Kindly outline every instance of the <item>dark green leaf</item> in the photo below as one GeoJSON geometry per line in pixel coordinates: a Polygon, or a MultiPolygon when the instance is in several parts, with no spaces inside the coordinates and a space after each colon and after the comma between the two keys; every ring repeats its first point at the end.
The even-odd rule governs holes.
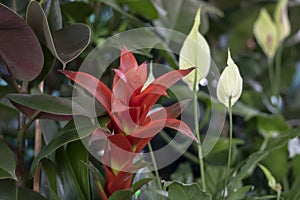
{"type": "Polygon", "coordinates": [[[154,179],[152,178],[144,178],[142,179],[141,179],[134,183],[132,187],[132,192],[133,194],[137,191],[143,186],[152,180],[154,179]]]}
{"type": "Polygon", "coordinates": [[[17,183],[11,180],[0,180],[0,199],[3,200],[12,200],[16,199],[21,200],[46,200],[46,198],[45,198],[38,193],[26,188],[17,188],[17,183]]]}
{"type": "Polygon", "coordinates": [[[15,107],[24,113],[28,115],[32,115],[38,111],[42,112],[41,113],[38,118],[44,118],[58,120],[68,120],[72,119],[73,115],[80,114],[85,116],[85,109],[75,102],[68,98],[64,98],[48,95],[39,95],[19,94],[9,94],[8,97],[15,107]]]}
{"type": "Polygon", "coordinates": [[[185,184],[178,182],[172,182],[172,183],[168,185],[168,195],[169,193],[168,199],[171,200],[189,200],[193,199],[210,200],[212,199],[210,195],[201,190],[199,185],[196,183],[189,184],[185,184]]]}
{"type": "Polygon", "coordinates": [[[252,188],[253,190],[253,186],[245,186],[243,187],[238,189],[230,193],[227,198],[228,200],[232,199],[237,200],[241,200],[245,199],[245,197],[246,193],[250,191],[252,188]]]}
{"type": "Polygon", "coordinates": [[[136,12],[144,17],[145,17],[151,20],[158,18],[158,13],[152,2],[149,0],[136,1],[128,0],[118,0],[119,3],[127,4],[130,8],[132,10],[136,12]],[[148,9],[145,9],[146,8],[148,9]]]}
{"type": "Polygon", "coordinates": [[[93,10],[90,5],[84,2],[74,1],[76,2],[67,2],[61,5],[62,10],[62,14],[66,16],[67,18],[71,18],[73,20],[77,22],[82,22],[93,13],[93,10]]]}
{"type": "Polygon", "coordinates": [[[129,190],[120,190],[115,192],[109,197],[109,199],[107,200],[131,200],[132,192],[129,190]]]}
{"type": "Polygon", "coordinates": [[[300,135],[300,128],[297,128],[290,131],[288,131],[283,134],[279,137],[271,140],[270,144],[268,145],[264,151],[259,151],[252,154],[245,160],[245,162],[240,168],[236,174],[232,179],[230,182],[230,187],[234,189],[235,188],[237,188],[239,184],[244,178],[253,173],[254,168],[258,165],[258,163],[273,151],[282,147],[287,144],[288,141],[300,135]]]}
{"type": "Polygon", "coordinates": [[[88,160],[88,152],[86,148],[82,143],[81,141],[77,141],[70,143],[67,145],[66,152],[71,166],[75,176],[78,181],[80,187],[85,197],[85,199],[90,199],[90,192],[89,179],[89,175],[87,166],[88,160]]]}
{"type": "MultiPolygon", "coordinates": [[[[206,174],[206,184],[207,190],[210,194],[215,195],[224,187],[224,183],[225,179],[226,168],[222,166],[206,165],[205,176],[206,174]]],[[[201,182],[200,178],[198,182],[201,183],[201,182]]]]}
{"type": "Polygon", "coordinates": [[[269,137],[267,138],[273,137],[271,138],[275,137],[281,132],[288,130],[289,127],[287,125],[284,120],[282,116],[274,115],[266,115],[262,116],[258,116],[257,119],[257,125],[260,132],[264,137],[269,137]]]}
{"type": "Polygon", "coordinates": [[[111,7],[113,9],[120,13],[121,15],[125,17],[134,24],[138,26],[139,27],[144,27],[144,23],[137,18],[132,15],[129,14],[120,7],[115,1],[116,0],[101,0],[99,1],[106,5],[111,7]]]}
{"type": "Polygon", "coordinates": [[[56,151],[56,155],[55,157],[57,168],[58,173],[62,181],[62,187],[64,192],[64,196],[68,199],[80,200],[85,199],[84,195],[81,188],[79,184],[79,180],[77,179],[75,174],[73,170],[67,154],[66,153],[63,147],[56,151]]]}
{"type": "Polygon", "coordinates": [[[34,158],[30,171],[31,178],[32,177],[37,167],[37,166],[41,159],[46,157],[52,153],[60,147],[70,142],[78,140],[87,136],[93,131],[98,128],[99,128],[98,124],[94,125],[90,120],[90,119],[82,117],[78,117],[80,122],[80,124],[76,123],[76,127],[73,121],[69,122],[47,145],[43,147],[38,155],[34,158]]]}
{"type": "Polygon", "coordinates": [[[2,58],[10,72],[16,78],[23,81],[28,81],[32,80],[39,75],[42,69],[44,61],[43,54],[40,44],[34,33],[24,20],[19,16],[15,14],[12,10],[0,3],[0,57],[2,58]]]}
{"type": "Polygon", "coordinates": [[[4,179],[8,178],[12,179],[17,180],[17,178],[15,172],[16,164],[13,152],[11,150],[1,139],[0,142],[0,179],[4,179]]]}
{"type": "Polygon", "coordinates": [[[44,171],[46,175],[48,180],[48,184],[51,191],[56,195],[57,195],[57,175],[55,165],[52,161],[46,158],[45,158],[41,160],[42,168],[43,166],[43,171],[44,171]]]}

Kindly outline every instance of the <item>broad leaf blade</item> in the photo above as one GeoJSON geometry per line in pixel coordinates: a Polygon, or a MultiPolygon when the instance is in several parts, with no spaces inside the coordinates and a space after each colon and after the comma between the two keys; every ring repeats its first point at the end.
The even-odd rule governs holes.
{"type": "Polygon", "coordinates": [[[178,182],[172,182],[172,183],[168,185],[169,190],[168,191],[169,195],[168,199],[171,200],[189,200],[193,199],[210,200],[212,199],[210,195],[201,190],[198,184],[196,183],[189,184],[185,184],[178,182]]]}
{"type": "Polygon", "coordinates": [[[39,42],[34,33],[24,20],[10,9],[0,3],[0,56],[5,62],[6,66],[14,77],[20,80],[25,81],[30,81],[39,75],[42,69],[44,61],[43,53],[39,42]]]}

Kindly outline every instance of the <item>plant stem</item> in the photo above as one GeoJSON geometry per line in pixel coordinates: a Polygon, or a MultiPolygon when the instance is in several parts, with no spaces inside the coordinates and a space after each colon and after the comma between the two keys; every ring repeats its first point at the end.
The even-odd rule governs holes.
{"type": "Polygon", "coordinates": [[[268,60],[268,70],[270,82],[271,88],[272,91],[271,96],[274,95],[275,95],[274,84],[274,73],[273,62],[273,58],[269,59],[268,60]]]}
{"type": "Polygon", "coordinates": [[[226,173],[225,182],[224,192],[223,199],[225,198],[226,190],[227,190],[227,186],[230,170],[231,161],[232,153],[232,112],[231,97],[229,97],[228,114],[229,112],[229,128],[230,126],[229,135],[230,135],[229,142],[229,146],[228,157],[226,173]]]}
{"type": "Polygon", "coordinates": [[[194,71],[195,75],[194,78],[193,93],[194,91],[193,99],[194,117],[195,132],[198,140],[199,141],[198,146],[198,156],[201,176],[202,188],[204,191],[205,193],[206,191],[206,185],[204,167],[203,157],[202,148],[200,135],[199,128],[198,113],[197,104],[198,106],[197,89],[197,70],[194,71]]]}
{"type": "MultiPolygon", "coordinates": [[[[17,176],[19,181],[18,184],[19,185],[21,186],[23,184],[24,172],[24,161],[25,149],[25,145],[26,131],[29,126],[27,128],[26,121],[26,116],[22,113],[20,111],[19,116],[19,124],[17,136],[17,171],[17,176]]],[[[21,89],[20,88],[19,93],[27,93],[28,86],[28,82],[23,82],[21,89]]]]}
{"type": "Polygon", "coordinates": [[[276,79],[276,83],[275,94],[276,96],[280,94],[281,78],[281,65],[282,49],[282,43],[280,43],[280,44],[277,51],[275,61],[275,67],[276,79]]]}
{"type": "Polygon", "coordinates": [[[163,189],[162,186],[160,178],[158,171],[158,169],[154,154],[151,143],[149,141],[148,146],[149,150],[152,162],[153,162],[155,173],[156,178],[159,189],[161,190],[163,189]]]}
{"type": "MultiPolygon", "coordinates": [[[[42,133],[40,123],[41,122],[37,119],[35,122],[35,127],[34,150],[34,156],[36,157],[40,151],[42,144],[42,133]]],[[[39,165],[35,173],[33,181],[33,190],[36,192],[40,192],[40,178],[41,170],[39,165]]],[[[44,83],[44,81],[43,81],[39,84],[39,88],[42,93],[43,93],[44,83]]]]}

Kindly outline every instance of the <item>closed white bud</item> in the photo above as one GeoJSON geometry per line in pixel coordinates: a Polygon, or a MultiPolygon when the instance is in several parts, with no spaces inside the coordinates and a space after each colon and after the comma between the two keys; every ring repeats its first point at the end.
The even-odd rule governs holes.
{"type": "Polygon", "coordinates": [[[279,39],[281,42],[287,37],[288,37],[291,31],[290,22],[288,16],[288,11],[287,7],[288,3],[288,0],[279,0],[276,6],[274,14],[274,17],[277,29],[279,39]]]}
{"type": "Polygon", "coordinates": [[[258,19],[255,22],[253,31],[257,41],[260,46],[269,59],[273,59],[279,44],[279,41],[277,29],[276,25],[269,14],[266,9],[262,8],[260,12],[258,19]]]}
{"type": "Polygon", "coordinates": [[[179,60],[179,69],[187,69],[191,67],[196,67],[195,71],[189,74],[183,78],[183,81],[187,83],[189,87],[193,90],[193,87],[195,79],[195,73],[197,73],[197,78],[196,82],[197,86],[196,90],[198,90],[198,85],[202,79],[206,77],[209,71],[210,67],[211,58],[210,53],[210,49],[208,44],[204,37],[198,31],[200,23],[200,14],[201,6],[198,10],[194,20],[194,24],[189,34],[185,40],[182,47],[180,51],[179,60]]]}
{"type": "Polygon", "coordinates": [[[222,73],[218,82],[217,89],[217,99],[227,107],[229,107],[229,99],[231,96],[231,105],[232,107],[239,98],[241,96],[243,84],[243,80],[240,74],[239,70],[237,66],[232,59],[230,53],[229,49],[228,48],[228,53],[227,66],[222,73]]]}

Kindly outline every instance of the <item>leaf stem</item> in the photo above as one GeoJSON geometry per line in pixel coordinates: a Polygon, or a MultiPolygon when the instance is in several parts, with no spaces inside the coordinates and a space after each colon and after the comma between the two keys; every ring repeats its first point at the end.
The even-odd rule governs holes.
{"type": "Polygon", "coordinates": [[[153,162],[155,174],[157,183],[160,190],[164,190],[163,189],[160,178],[158,171],[158,169],[154,154],[152,146],[150,142],[149,141],[148,146],[149,150],[152,162],[153,162]]]}
{"type": "Polygon", "coordinates": [[[198,106],[197,88],[197,70],[194,71],[195,75],[194,77],[193,94],[193,99],[194,117],[194,123],[196,136],[199,142],[198,145],[198,156],[200,169],[201,177],[202,188],[206,193],[206,184],[204,166],[203,157],[201,141],[199,129],[198,113],[198,109],[197,104],[198,106]]]}
{"type": "Polygon", "coordinates": [[[230,172],[230,168],[232,155],[232,139],[233,141],[232,134],[232,110],[231,99],[231,95],[229,98],[228,112],[229,114],[229,129],[230,127],[229,134],[229,147],[228,156],[227,167],[226,171],[225,184],[223,198],[224,200],[226,193],[228,180],[230,172]]]}

